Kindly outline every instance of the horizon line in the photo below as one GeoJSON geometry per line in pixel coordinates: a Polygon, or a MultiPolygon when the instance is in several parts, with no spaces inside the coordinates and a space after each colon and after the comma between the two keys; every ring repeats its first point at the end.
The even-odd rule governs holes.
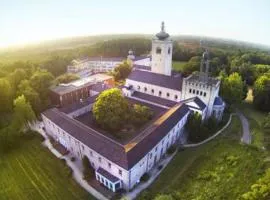
{"type": "MultiPolygon", "coordinates": [[[[127,35],[134,36],[153,36],[156,34],[144,33],[103,33],[99,34],[79,35],[69,36],[57,37],[49,39],[44,39],[28,42],[24,42],[20,44],[12,44],[8,45],[0,46],[0,51],[11,50],[19,50],[25,48],[29,48],[37,46],[43,44],[48,44],[54,42],[58,42],[70,39],[81,38],[93,37],[112,36],[125,36],[123,35],[129,36],[127,35]]],[[[191,37],[204,39],[214,39],[233,42],[244,43],[245,43],[252,46],[260,46],[266,48],[270,48],[270,45],[261,43],[248,41],[230,38],[221,37],[204,35],[188,34],[183,34],[177,33],[179,34],[170,34],[170,37],[191,37]]]]}

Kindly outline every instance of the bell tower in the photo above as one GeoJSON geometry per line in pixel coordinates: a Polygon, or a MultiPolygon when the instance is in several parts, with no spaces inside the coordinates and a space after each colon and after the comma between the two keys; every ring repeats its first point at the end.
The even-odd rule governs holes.
{"type": "Polygon", "coordinates": [[[206,82],[208,81],[209,73],[209,54],[207,49],[206,49],[203,54],[202,57],[200,67],[200,72],[199,77],[200,81],[204,81],[206,82]]]}
{"type": "Polygon", "coordinates": [[[155,35],[155,36],[152,40],[152,61],[151,70],[153,73],[157,73],[169,76],[171,76],[172,66],[172,57],[173,43],[168,33],[165,32],[165,27],[164,22],[162,22],[161,27],[161,31],[155,35]]]}

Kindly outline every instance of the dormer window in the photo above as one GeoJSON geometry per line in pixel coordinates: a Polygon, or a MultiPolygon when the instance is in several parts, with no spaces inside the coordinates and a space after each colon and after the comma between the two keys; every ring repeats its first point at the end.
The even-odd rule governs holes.
{"type": "Polygon", "coordinates": [[[161,49],[162,48],[158,47],[156,49],[156,54],[161,54],[161,49]]]}

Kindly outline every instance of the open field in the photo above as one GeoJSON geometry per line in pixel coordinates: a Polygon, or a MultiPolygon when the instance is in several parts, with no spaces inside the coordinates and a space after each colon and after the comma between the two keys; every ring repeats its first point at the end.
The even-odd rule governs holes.
{"type": "Polygon", "coordinates": [[[10,152],[5,154],[0,154],[0,200],[57,200],[61,199],[66,200],[70,200],[95,199],[91,196],[78,185],[71,177],[70,171],[64,163],[52,155],[46,148],[41,146],[41,140],[36,136],[30,135],[32,136],[26,136],[20,137],[20,144],[10,152]]]}
{"type": "Polygon", "coordinates": [[[187,62],[183,61],[173,61],[172,66],[173,64],[173,69],[176,71],[181,71],[183,67],[187,62]]]}
{"type": "Polygon", "coordinates": [[[158,194],[170,194],[176,199],[187,200],[194,199],[198,200],[219,199],[237,199],[240,195],[249,190],[249,188],[260,176],[263,173],[266,166],[263,161],[266,153],[252,147],[243,145],[239,143],[241,135],[241,123],[237,117],[233,117],[232,124],[224,131],[223,135],[212,141],[206,144],[196,148],[186,149],[185,151],[179,152],[173,160],[161,174],[152,186],[141,194],[138,199],[152,199],[158,194]]]}

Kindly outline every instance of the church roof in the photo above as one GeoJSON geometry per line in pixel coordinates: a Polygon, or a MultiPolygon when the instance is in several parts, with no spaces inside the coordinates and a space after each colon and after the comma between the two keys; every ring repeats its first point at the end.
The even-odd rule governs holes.
{"type": "Polygon", "coordinates": [[[214,101],[214,105],[223,105],[223,101],[221,97],[217,96],[214,101]]]}
{"type": "Polygon", "coordinates": [[[134,97],[148,101],[161,105],[168,107],[170,107],[174,106],[177,102],[170,100],[162,98],[155,96],[140,92],[134,91],[134,94],[133,92],[132,97],[134,97]]]}
{"type": "Polygon", "coordinates": [[[134,69],[143,70],[151,71],[151,66],[139,65],[133,65],[133,67],[134,69]]]}
{"type": "Polygon", "coordinates": [[[119,182],[119,178],[116,177],[104,169],[100,167],[99,167],[97,171],[97,173],[101,174],[101,175],[109,180],[113,183],[117,182],[118,180],[119,182]]]}
{"type": "Polygon", "coordinates": [[[134,165],[140,161],[158,142],[164,138],[168,133],[178,122],[182,118],[186,115],[189,111],[188,107],[184,104],[178,103],[164,114],[148,126],[137,136],[133,139],[127,144],[123,145],[119,143],[114,140],[103,135],[97,131],[87,126],[76,120],[69,117],[55,108],[47,110],[42,114],[62,129],[73,137],[109,160],[114,163],[127,170],[131,169],[134,165]]]}
{"type": "Polygon", "coordinates": [[[171,89],[181,91],[182,87],[182,75],[180,74],[174,74],[170,76],[162,75],[164,74],[159,74],[151,72],[139,70],[133,70],[127,79],[128,79],[149,84],[171,89]]]}
{"type": "Polygon", "coordinates": [[[193,73],[195,74],[192,74],[186,78],[184,78],[188,81],[193,82],[198,82],[207,83],[209,85],[216,85],[219,81],[220,83],[220,80],[216,78],[210,77],[207,78],[207,82],[203,80],[201,80],[199,74],[197,73],[193,73]]]}
{"type": "Polygon", "coordinates": [[[188,103],[195,103],[196,105],[197,106],[193,108],[199,109],[198,108],[201,110],[204,110],[206,108],[206,104],[199,98],[196,96],[197,97],[193,97],[182,101],[181,102],[186,104],[190,107],[194,107],[190,104],[188,103]]]}

